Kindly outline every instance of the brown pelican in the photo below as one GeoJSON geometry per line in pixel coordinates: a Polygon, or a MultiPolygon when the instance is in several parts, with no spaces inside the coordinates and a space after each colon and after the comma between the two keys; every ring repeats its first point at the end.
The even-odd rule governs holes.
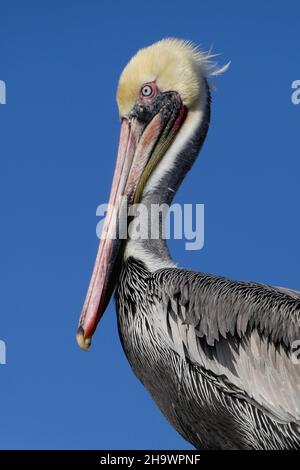
{"type": "MultiPolygon", "coordinates": [[[[281,449],[300,448],[300,368],[293,355],[293,346],[300,337],[300,292],[249,282],[236,282],[222,277],[179,269],[171,259],[162,232],[162,220],[150,219],[151,226],[157,226],[160,236],[156,239],[129,239],[124,242],[120,236],[112,237],[113,232],[120,233],[124,212],[124,196],[129,204],[140,202],[149,209],[152,204],[170,204],[175,192],[191,167],[206,137],[210,119],[210,89],[208,83],[209,76],[221,72],[207,54],[202,53],[189,42],[173,39],[165,39],[139,51],[126,66],[120,78],[117,95],[121,124],[120,143],[110,199],[117,212],[108,211],[104,227],[105,238],[101,241],[85,303],[80,318],[77,340],[82,349],[89,349],[92,336],[115,288],[119,333],[125,353],[135,374],[148,390],[165,416],[181,435],[198,449],[281,449]]],[[[126,224],[134,224],[135,216],[126,217],[126,224]]]]}

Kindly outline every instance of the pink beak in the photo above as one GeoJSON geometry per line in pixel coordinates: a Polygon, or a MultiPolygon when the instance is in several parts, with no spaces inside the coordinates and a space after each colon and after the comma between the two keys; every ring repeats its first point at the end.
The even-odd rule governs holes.
{"type": "MultiPolygon", "coordinates": [[[[184,107],[170,110],[170,117],[167,121],[164,107],[147,124],[139,122],[137,118],[128,119],[123,118],[122,122],[119,147],[109,203],[109,209],[104,222],[103,230],[95,263],[90,283],[80,318],[77,334],[77,342],[82,349],[88,350],[91,343],[92,336],[108,304],[115,287],[122,261],[124,241],[117,235],[127,230],[127,208],[134,202],[140,202],[135,199],[140,192],[139,183],[144,184],[142,177],[152,156],[154,160],[159,160],[158,155],[162,156],[174,138],[186,116],[186,110],[184,107]]],[[[153,170],[153,160],[150,166],[153,170]]]]}
{"type": "Polygon", "coordinates": [[[120,225],[127,222],[127,216],[124,212],[124,196],[127,200],[126,208],[132,203],[139,182],[151,154],[154,146],[158,139],[162,129],[160,112],[158,113],[143,132],[143,126],[135,119],[131,122],[126,119],[122,121],[119,147],[116,165],[109,202],[109,206],[115,210],[108,210],[105,221],[97,255],[87,294],[80,318],[77,339],[79,346],[84,350],[88,349],[91,343],[91,338],[101,317],[105,310],[113,292],[120,262],[118,262],[123,242],[115,236],[125,228],[120,225]]]}

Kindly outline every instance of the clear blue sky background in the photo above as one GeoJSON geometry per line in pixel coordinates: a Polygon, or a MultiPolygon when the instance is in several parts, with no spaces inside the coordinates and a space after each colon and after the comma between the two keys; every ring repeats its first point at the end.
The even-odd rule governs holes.
{"type": "Polygon", "coordinates": [[[0,263],[0,338],[7,342],[7,366],[0,366],[0,448],[56,448],[85,449],[171,448],[186,449],[191,448],[169,425],[131,371],[119,343],[114,305],[110,305],[95,336],[92,351],[85,355],[75,344],[76,326],[90,276],[98,242],[95,233],[97,204],[107,201],[115,159],[119,130],[115,93],[119,75],[128,60],[137,49],[168,35],[190,39],[208,49],[212,43],[221,63],[232,60],[231,69],[216,81],[217,90],[213,94],[212,126],[203,153],[176,197],[177,202],[206,203],[206,245],[201,252],[186,252],[182,241],[171,242],[173,257],[183,266],[240,279],[249,279],[300,289],[299,144],[300,107],[291,103],[291,83],[300,77],[300,7],[298,1],[177,1],[59,0],[32,1],[0,0],[0,78],[7,82],[7,104],[0,107],[0,205],[1,227],[0,263]]]}

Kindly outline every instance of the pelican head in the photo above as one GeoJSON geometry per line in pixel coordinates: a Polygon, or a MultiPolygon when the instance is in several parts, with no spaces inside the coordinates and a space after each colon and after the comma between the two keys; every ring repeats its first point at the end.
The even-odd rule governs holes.
{"type": "Polygon", "coordinates": [[[200,123],[209,99],[209,95],[206,76],[222,73],[226,68],[218,69],[211,61],[211,55],[202,53],[191,42],[175,39],[164,39],[137,52],[124,69],[119,80],[117,99],[121,124],[120,142],[109,204],[114,207],[114,213],[108,211],[103,230],[105,236],[101,240],[89,288],[80,319],[77,340],[80,347],[85,350],[89,348],[92,336],[100,319],[104,312],[115,287],[123,255],[124,242],[113,235],[119,233],[121,216],[125,197],[128,205],[140,202],[151,180],[154,185],[156,172],[161,172],[164,163],[167,172],[178,152],[172,151],[177,141],[177,147],[188,140],[190,134],[200,123]]]}

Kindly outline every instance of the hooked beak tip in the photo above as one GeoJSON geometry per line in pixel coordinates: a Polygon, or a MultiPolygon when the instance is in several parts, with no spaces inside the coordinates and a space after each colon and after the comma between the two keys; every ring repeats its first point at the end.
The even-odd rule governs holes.
{"type": "Polygon", "coordinates": [[[81,349],[85,351],[89,351],[89,350],[91,343],[92,342],[90,337],[85,337],[83,328],[80,326],[77,331],[76,338],[78,345],[81,349]]]}

